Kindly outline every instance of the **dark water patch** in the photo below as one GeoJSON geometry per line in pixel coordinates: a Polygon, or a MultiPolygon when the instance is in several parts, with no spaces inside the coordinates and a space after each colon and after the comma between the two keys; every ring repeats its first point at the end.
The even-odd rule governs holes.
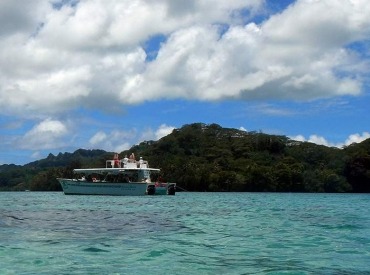
{"type": "Polygon", "coordinates": [[[370,273],[370,271],[366,270],[358,270],[350,268],[335,268],[325,267],[321,267],[319,268],[313,268],[308,270],[308,274],[327,275],[369,275],[370,273]]]}
{"type": "Polygon", "coordinates": [[[6,217],[16,220],[26,220],[23,218],[11,215],[7,215],[4,217],[6,217]]]}
{"type": "Polygon", "coordinates": [[[83,249],[83,251],[87,252],[98,253],[105,253],[110,252],[110,251],[94,247],[91,247],[83,249]]]}
{"type": "Polygon", "coordinates": [[[58,240],[51,239],[49,240],[45,240],[42,242],[46,245],[54,245],[61,244],[62,242],[58,240]]]}
{"type": "Polygon", "coordinates": [[[171,251],[167,249],[164,249],[160,250],[154,250],[150,251],[147,257],[150,258],[154,258],[159,257],[165,254],[170,253],[171,253],[171,251]]]}

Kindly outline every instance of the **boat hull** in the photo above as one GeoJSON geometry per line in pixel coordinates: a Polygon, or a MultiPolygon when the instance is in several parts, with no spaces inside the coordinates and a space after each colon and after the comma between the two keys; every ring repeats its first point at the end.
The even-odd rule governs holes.
{"type": "Polygon", "coordinates": [[[133,196],[145,195],[147,187],[145,183],[123,183],[101,182],[93,182],[81,181],[70,179],[58,179],[62,187],[64,194],[69,195],[100,195],[133,196]]]}
{"type": "Polygon", "coordinates": [[[154,187],[154,184],[148,184],[144,182],[117,183],[115,182],[90,182],[73,179],[69,179],[57,178],[62,187],[63,191],[65,195],[99,195],[122,196],[130,196],[153,195],[168,195],[166,194],[174,195],[174,193],[168,192],[173,188],[175,188],[174,184],[168,185],[172,187],[168,188],[164,186],[160,188],[153,188],[153,192],[148,192],[150,189],[150,187],[154,187]]]}

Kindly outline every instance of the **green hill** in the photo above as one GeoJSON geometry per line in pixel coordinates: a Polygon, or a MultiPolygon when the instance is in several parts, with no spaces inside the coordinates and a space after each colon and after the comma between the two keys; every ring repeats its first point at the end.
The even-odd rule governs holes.
{"type": "Polygon", "coordinates": [[[0,191],[21,191],[25,190],[42,191],[62,191],[56,179],[56,177],[72,176],[72,169],[90,165],[94,166],[98,166],[113,154],[102,150],[88,150],[80,149],[72,153],[60,153],[56,156],[50,153],[47,158],[32,162],[22,166],[11,164],[13,165],[0,165],[0,191]]]}
{"type": "MultiPolygon", "coordinates": [[[[261,192],[265,191],[274,192],[370,192],[370,139],[358,144],[354,144],[343,149],[328,147],[306,142],[300,142],[291,140],[285,136],[270,135],[258,132],[247,132],[235,129],[223,128],[216,124],[195,123],[186,125],[179,129],[175,129],[171,134],[157,141],[146,141],[134,146],[129,150],[120,153],[121,158],[132,153],[148,160],[152,167],[160,167],[166,180],[177,182],[180,187],[190,191],[244,191],[261,192]]],[[[23,166],[5,165],[0,166],[0,190],[60,190],[56,177],[71,177],[73,168],[88,167],[100,167],[105,165],[105,160],[112,158],[113,153],[100,150],[86,150],[80,149],[72,153],[61,153],[56,156],[50,154],[47,158],[27,164],[23,166]]]]}

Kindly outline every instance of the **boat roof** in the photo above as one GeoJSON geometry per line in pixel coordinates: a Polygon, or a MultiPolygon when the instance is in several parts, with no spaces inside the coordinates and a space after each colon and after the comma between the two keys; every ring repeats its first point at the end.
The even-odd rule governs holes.
{"type": "Polygon", "coordinates": [[[102,174],[111,172],[112,173],[120,173],[138,171],[145,170],[149,171],[158,172],[160,171],[160,169],[154,168],[87,168],[85,169],[73,169],[74,173],[87,173],[85,174],[93,173],[102,174]]]}

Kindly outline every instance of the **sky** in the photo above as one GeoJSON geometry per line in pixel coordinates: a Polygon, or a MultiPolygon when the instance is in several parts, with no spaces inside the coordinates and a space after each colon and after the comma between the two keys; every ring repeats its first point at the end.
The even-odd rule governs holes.
{"type": "Polygon", "coordinates": [[[72,152],[80,148],[120,152],[147,140],[157,140],[186,124],[196,123],[217,124],[223,127],[288,136],[292,139],[342,148],[370,137],[370,19],[370,1],[366,0],[144,0],[31,0],[24,1],[0,0],[0,164],[25,164],[61,152],[72,152]]]}

